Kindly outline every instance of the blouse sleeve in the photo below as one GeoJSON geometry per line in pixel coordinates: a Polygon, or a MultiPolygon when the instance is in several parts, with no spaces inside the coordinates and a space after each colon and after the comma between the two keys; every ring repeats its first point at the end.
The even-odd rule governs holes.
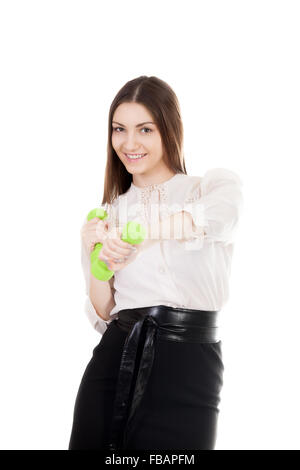
{"type": "MultiPolygon", "coordinates": [[[[86,297],[85,299],[84,310],[86,314],[94,329],[102,335],[106,330],[108,325],[113,319],[113,317],[107,321],[99,317],[90,299],[89,295],[90,275],[91,277],[90,264],[90,256],[85,247],[81,239],[81,261],[85,282],[85,291],[86,297]]],[[[86,224],[86,218],[84,222],[86,224]]]]}
{"type": "Polygon", "coordinates": [[[240,177],[233,171],[223,168],[216,168],[207,171],[203,177],[197,177],[186,195],[184,209],[192,215],[193,225],[193,230],[192,237],[189,241],[185,242],[187,249],[194,250],[202,248],[204,239],[223,243],[225,245],[233,243],[238,223],[243,207],[243,196],[242,189],[243,183],[240,177]]]}

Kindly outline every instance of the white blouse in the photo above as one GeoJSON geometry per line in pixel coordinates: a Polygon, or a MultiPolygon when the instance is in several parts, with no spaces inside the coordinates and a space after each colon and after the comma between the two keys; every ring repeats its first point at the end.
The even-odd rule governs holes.
{"type": "Polygon", "coordinates": [[[115,199],[112,204],[101,205],[108,213],[107,223],[123,227],[130,220],[135,220],[142,224],[153,221],[153,209],[157,208],[157,216],[161,219],[182,210],[189,212],[193,220],[193,237],[187,241],[172,239],[158,241],[143,251],[130,263],[122,269],[115,272],[113,279],[115,305],[110,312],[110,320],[106,321],[98,316],[89,298],[90,258],[82,244],[81,257],[83,270],[86,283],[86,296],[85,311],[94,328],[102,335],[105,331],[107,326],[113,319],[118,317],[118,312],[123,309],[160,305],[206,310],[220,310],[227,301],[229,294],[229,278],[236,230],[243,207],[242,181],[236,173],[224,168],[215,168],[207,171],[203,177],[176,174],[164,183],[151,185],[143,188],[137,187],[132,183],[127,192],[115,199]]]}

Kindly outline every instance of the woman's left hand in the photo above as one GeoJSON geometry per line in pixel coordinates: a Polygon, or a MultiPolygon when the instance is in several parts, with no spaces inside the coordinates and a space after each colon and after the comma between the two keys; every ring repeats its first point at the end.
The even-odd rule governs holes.
{"type": "Polygon", "coordinates": [[[103,246],[99,254],[99,259],[105,262],[108,268],[112,271],[118,271],[122,269],[129,264],[135,260],[139,253],[139,244],[133,244],[133,245],[123,241],[121,238],[121,231],[116,227],[107,232],[106,237],[103,243],[103,246]]]}

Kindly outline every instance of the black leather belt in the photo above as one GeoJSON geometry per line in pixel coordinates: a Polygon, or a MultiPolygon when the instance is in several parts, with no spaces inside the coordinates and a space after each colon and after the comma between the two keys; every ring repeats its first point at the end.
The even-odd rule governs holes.
{"type": "Polygon", "coordinates": [[[144,392],[150,375],[154,357],[156,336],[160,336],[167,340],[202,343],[219,341],[218,334],[217,317],[218,311],[209,311],[170,307],[165,305],[147,307],[122,310],[118,312],[118,319],[114,320],[119,327],[128,333],[123,350],[118,378],[109,443],[109,450],[125,449],[133,426],[135,414],[144,392]],[[140,356],[139,365],[136,363],[140,356]]]}

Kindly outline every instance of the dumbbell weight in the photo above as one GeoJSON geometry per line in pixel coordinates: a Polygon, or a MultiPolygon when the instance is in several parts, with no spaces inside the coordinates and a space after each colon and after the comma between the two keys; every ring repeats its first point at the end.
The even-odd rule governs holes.
{"type": "MultiPolygon", "coordinates": [[[[99,255],[102,248],[103,244],[99,243],[96,243],[93,250],[90,255],[91,265],[91,272],[97,280],[107,281],[114,275],[114,271],[109,270],[105,262],[99,259],[99,255]]],[[[124,241],[131,244],[139,244],[144,241],[146,235],[146,231],[144,227],[140,224],[133,221],[129,221],[123,228],[121,238],[124,241]]],[[[88,214],[87,219],[88,221],[96,217],[102,220],[106,219],[108,214],[103,208],[97,208],[92,210],[88,214]]]]}

